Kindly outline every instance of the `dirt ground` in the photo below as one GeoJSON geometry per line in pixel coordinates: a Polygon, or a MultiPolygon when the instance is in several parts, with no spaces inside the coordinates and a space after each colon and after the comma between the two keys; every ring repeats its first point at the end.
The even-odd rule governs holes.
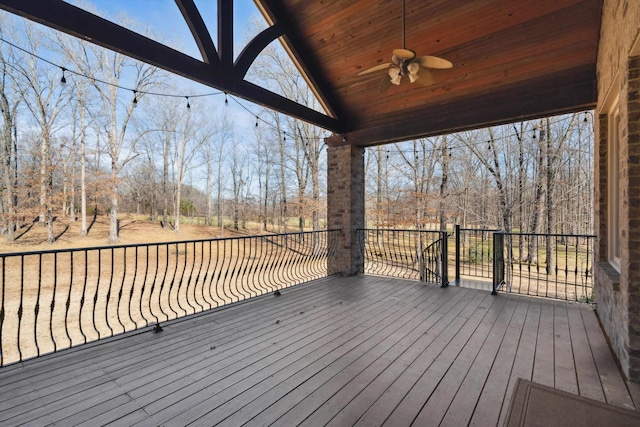
{"type": "MultiPolygon", "coordinates": [[[[67,219],[58,220],[54,221],[54,234],[57,238],[56,242],[52,244],[47,243],[47,228],[37,223],[28,225],[16,231],[16,238],[14,242],[7,242],[6,238],[0,237],[0,253],[72,248],[91,247],[108,245],[109,225],[109,216],[98,216],[91,226],[87,236],[80,236],[81,225],[80,221],[71,222],[67,219]]],[[[219,227],[214,227],[201,225],[181,224],[179,235],[172,229],[163,229],[159,223],[127,214],[120,217],[119,244],[128,244],[166,242],[181,240],[189,240],[236,236],[246,234],[233,232],[225,229],[223,234],[219,227]]],[[[87,219],[92,224],[93,216],[87,219]]]]}

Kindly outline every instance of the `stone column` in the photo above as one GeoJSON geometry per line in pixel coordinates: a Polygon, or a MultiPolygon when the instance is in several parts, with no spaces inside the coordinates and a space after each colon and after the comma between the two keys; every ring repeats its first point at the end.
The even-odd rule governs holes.
{"type": "Polygon", "coordinates": [[[335,252],[329,259],[328,266],[330,274],[338,272],[342,275],[356,275],[362,268],[362,261],[357,234],[357,229],[364,228],[364,148],[350,145],[332,146],[331,139],[338,138],[341,143],[342,137],[334,136],[327,139],[328,146],[327,161],[327,194],[328,230],[339,229],[340,231],[335,252]]]}

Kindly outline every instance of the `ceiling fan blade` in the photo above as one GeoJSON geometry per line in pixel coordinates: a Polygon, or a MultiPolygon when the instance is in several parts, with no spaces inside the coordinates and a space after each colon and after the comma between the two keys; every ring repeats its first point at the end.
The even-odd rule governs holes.
{"type": "Polygon", "coordinates": [[[357,73],[358,76],[363,75],[380,70],[386,69],[391,65],[393,65],[390,63],[382,63],[377,65],[361,71],[357,73]]]}
{"type": "Polygon", "coordinates": [[[421,68],[418,72],[417,74],[419,77],[416,81],[420,84],[424,86],[428,86],[434,83],[436,81],[435,80],[432,73],[427,69],[423,68],[421,68]]]}
{"type": "Polygon", "coordinates": [[[390,79],[388,75],[387,77],[386,74],[380,83],[378,90],[378,93],[382,93],[389,89],[392,85],[391,79],[390,79]]]}
{"type": "Polygon", "coordinates": [[[449,61],[438,57],[425,55],[418,58],[418,61],[422,67],[425,67],[435,69],[449,69],[453,67],[453,64],[449,61]]]}
{"type": "Polygon", "coordinates": [[[392,53],[393,53],[393,55],[401,59],[402,60],[410,60],[416,57],[416,53],[413,51],[409,49],[401,48],[403,49],[394,49],[392,53]]]}

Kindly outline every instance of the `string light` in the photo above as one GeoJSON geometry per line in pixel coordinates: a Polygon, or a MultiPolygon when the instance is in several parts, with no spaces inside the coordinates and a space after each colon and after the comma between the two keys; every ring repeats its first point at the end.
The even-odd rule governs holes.
{"type": "MultiPolygon", "coordinates": [[[[73,74],[93,81],[94,82],[118,88],[124,90],[131,90],[134,95],[132,103],[137,107],[137,93],[148,95],[179,98],[177,97],[185,97],[187,100],[187,108],[190,108],[189,97],[204,97],[225,94],[225,105],[229,104],[227,93],[221,91],[187,96],[178,94],[164,93],[145,91],[140,91],[99,79],[74,70],[70,70],[23,48],[0,37],[0,42],[4,43],[33,57],[39,60],[49,64],[62,70],[62,74],[60,84],[66,84],[66,80],[65,71],[73,74]]],[[[261,120],[275,130],[275,126],[256,116],[256,121],[255,126],[258,127],[258,120],[261,120]]],[[[242,108],[251,114],[251,111],[233,97],[230,97],[242,108]]],[[[310,139],[324,139],[326,136],[307,138],[310,139]]],[[[588,122],[587,115],[587,111],[582,122],[588,122]]],[[[343,142],[346,142],[346,138],[343,134],[343,142]]],[[[282,131],[284,135],[286,141],[286,132],[282,131]]],[[[536,138],[534,129],[533,139],[536,138]]],[[[387,150],[387,158],[389,152],[387,150]]]]}
{"type": "MultiPolygon", "coordinates": [[[[490,146],[491,141],[486,140],[482,140],[472,144],[466,144],[454,145],[451,147],[449,147],[450,155],[452,149],[463,149],[468,147],[471,145],[477,146],[481,146],[487,144],[489,150],[492,150],[491,145],[490,146]]],[[[519,131],[518,133],[511,133],[503,134],[499,137],[494,137],[493,140],[495,142],[509,139],[520,135],[519,131]]],[[[399,149],[393,150],[387,150],[387,153],[391,152],[392,154],[401,153],[405,153],[409,154],[414,152],[413,148],[403,149],[399,149]]],[[[565,116],[559,116],[559,118],[555,120],[550,120],[549,124],[553,124],[565,122],[566,123],[569,119],[565,116]]],[[[534,126],[533,130],[531,131],[534,139],[536,139],[536,133],[539,129],[538,126],[534,126]]],[[[431,148],[423,151],[433,153],[437,152],[440,148],[431,148]]],[[[588,114],[591,112],[586,112],[583,114],[588,114]]],[[[583,122],[583,120],[577,120],[579,122],[583,122]]],[[[581,125],[581,123],[576,124],[581,125]]],[[[387,156],[388,159],[388,153],[387,156]]]]}
{"type": "MultiPolygon", "coordinates": [[[[137,94],[157,96],[173,98],[187,98],[187,108],[190,108],[189,98],[215,96],[225,94],[225,105],[229,105],[229,97],[227,93],[222,91],[198,94],[188,96],[180,94],[165,93],[149,91],[142,91],[99,79],[95,77],[85,74],[75,70],[68,69],[21,47],[1,37],[0,42],[8,45],[26,54],[52,66],[62,70],[61,84],[66,84],[66,73],[71,73],[77,76],[90,80],[95,83],[97,83],[127,91],[131,91],[135,94],[132,102],[134,106],[137,106],[137,94]]],[[[251,110],[232,96],[231,100],[235,101],[238,106],[254,116],[255,114],[251,110]]],[[[260,118],[256,115],[256,127],[260,120],[269,127],[277,130],[276,126],[260,118]]],[[[320,140],[326,138],[323,134],[322,136],[310,138],[320,140]]]]}

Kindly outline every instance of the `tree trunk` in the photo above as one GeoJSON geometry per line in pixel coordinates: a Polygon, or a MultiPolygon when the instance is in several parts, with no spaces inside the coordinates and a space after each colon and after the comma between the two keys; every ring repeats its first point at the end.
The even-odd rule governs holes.
{"type": "Polygon", "coordinates": [[[110,222],[109,236],[108,240],[110,244],[114,244],[118,242],[119,238],[118,208],[118,184],[117,186],[118,178],[118,170],[117,163],[112,159],[111,170],[111,199],[110,222]]]}
{"type": "Polygon", "coordinates": [[[449,152],[447,144],[447,137],[446,134],[443,138],[442,159],[442,176],[440,188],[440,230],[445,231],[447,228],[447,212],[448,208],[447,203],[447,190],[448,174],[449,156],[449,152]]]}
{"type": "Polygon", "coordinates": [[[87,202],[86,179],[86,145],[84,127],[84,110],[82,110],[81,117],[82,126],[81,137],[81,157],[80,161],[81,171],[81,230],[80,235],[85,237],[88,233],[87,216],[87,202]]]}

